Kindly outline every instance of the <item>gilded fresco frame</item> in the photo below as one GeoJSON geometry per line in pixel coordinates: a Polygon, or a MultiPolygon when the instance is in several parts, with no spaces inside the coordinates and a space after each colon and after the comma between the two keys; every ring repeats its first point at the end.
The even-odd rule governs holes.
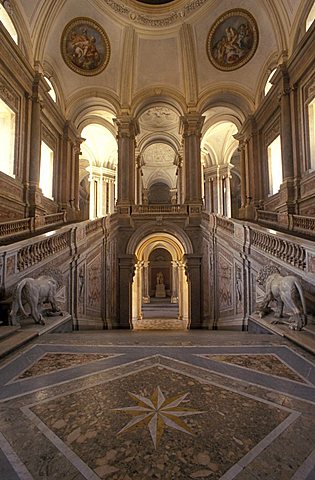
{"type": "Polygon", "coordinates": [[[93,20],[85,17],[78,17],[71,20],[66,26],[63,31],[60,44],[62,56],[65,62],[70,69],[79,74],[87,76],[93,76],[102,72],[108,64],[111,52],[109,39],[102,27],[93,20]]]}
{"type": "Polygon", "coordinates": [[[259,33],[257,24],[253,16],[247,11],[243,9],[233,9],[226,12],[219,17],[211,27],[208,35],[206,47],[208,58],[215,68],[222,71],[231,71],[240,68],[250,61],[257,49],[259,38],[259,33]]]}

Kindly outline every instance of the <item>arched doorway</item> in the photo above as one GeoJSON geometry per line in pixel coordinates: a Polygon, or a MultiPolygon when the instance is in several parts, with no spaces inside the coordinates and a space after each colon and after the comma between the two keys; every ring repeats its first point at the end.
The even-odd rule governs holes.
{"type": "Polygon", "coordinates": [[[168,328],[185,329],[189,328],[189,295],[188,283],[185,271],[186,260],[184,248],[178,239],[170,234],[162,233],[155,233],[148,236],[141,241],[135,251],[136,261],[135,273],[132,285],[132,325],[134,329],[143,328],[163,328],[163,324],[168,328]]]}

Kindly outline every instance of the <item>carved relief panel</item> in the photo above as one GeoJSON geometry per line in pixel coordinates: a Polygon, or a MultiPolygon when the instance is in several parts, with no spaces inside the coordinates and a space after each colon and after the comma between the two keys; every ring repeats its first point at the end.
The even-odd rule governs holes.
{"type": "Polygon", "coordinates": [[[220,253],[218,259],[218,269],[219,291],[219,305],[220,311],[227,311],[233,309],[233,268],[232,257],[225,253],[220,253]]]}
{"type": "Polygon", "coordinates": [[[100,253],[95,256],[93,260],[87,264],[86,282],[87,282],[86,300],[87,314],[96,315],[101,315],[101,287],[102,283],[101,274],[101,255],[100,253]]]}
{"type": "Polygon", "coordinates": [[[240,314],[243,313],[244,309],[244,301],[243,294],[244,290],[243,281],[242,266],[236,263],[235,264],[234,272],[235,278],[235,310],[236,314],[240,314]]]}

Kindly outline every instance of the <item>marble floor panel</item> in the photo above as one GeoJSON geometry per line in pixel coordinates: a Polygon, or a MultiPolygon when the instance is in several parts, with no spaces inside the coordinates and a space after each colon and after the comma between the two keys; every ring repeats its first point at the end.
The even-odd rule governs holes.
{"type": "Polygon", "coordinates": [[[126,335],[124,343],[117,334],[117,342],[86,344],[86,336],[78,337],[74,344],[71,335],[59,337],[47,335],[4,362],[0,368],[0,480],[103,480],[187,480],[191,479],[240,480],[315,480],[315,366],[310,356],[278,341],[266,343],[258,336],[249,344],[245,334],[232,337],[238,341],[231,344],[229,335],[217,337],[217,345],[202,345],[204,338],[200,332],[200,337],[183,335],[176,344],[155,345],[155,335],[151,334],[151,346],[146,335],[126,335]]]}

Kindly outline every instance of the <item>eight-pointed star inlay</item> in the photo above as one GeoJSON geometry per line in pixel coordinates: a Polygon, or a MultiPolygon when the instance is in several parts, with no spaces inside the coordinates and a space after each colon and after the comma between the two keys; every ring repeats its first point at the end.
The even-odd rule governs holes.
{"type": "Polygon", "coordinates": [[[135,417],[126,424],[118,433],[118,435],[135,430],[134,429],[148,426],[155,449],[157,448],[166,426],[194,436],[191,428],[180,418],[187,416],[200,414],[204,412],[178,406],[187,398],[188,393],[177,395],[166,399],[158,386],[150,398],[128,392],[129,396],[138,403],[138,405],[113,409],[115,411],[121,411],[135,417]]]}

